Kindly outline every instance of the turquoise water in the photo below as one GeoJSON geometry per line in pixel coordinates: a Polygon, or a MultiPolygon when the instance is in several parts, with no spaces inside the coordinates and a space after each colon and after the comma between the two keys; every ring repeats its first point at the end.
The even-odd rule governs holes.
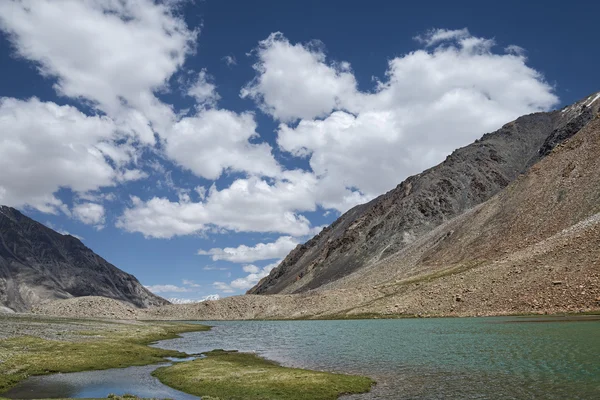
{"type": "MultiPolygon", "coordinates": [[[[537,319],[533,323],[521,318],[459,318],[445,319],[361,320],[353,321],[275,321],[201,322],[214,326],[212,331],[187,333],[180,338],[159,342],[156,346],[192,353],[199,353],[217,348],[252,351],[286,365],[321,370],[356,373],[373,377],[379,382],[370,394],[348,397],[358,399],[600,399],[600,321],[560,322],[537,319]]],[[[149,390],[153,395],[185,400],[190,397],[170,391],[148,375],[153,367],[134,367],[128,369],[66,374],[33,378],[20,385],[21,390],[31,389],[31,382],[35,383],[37,394],[48,398],[66,396],[49,390],[68,383],[71,397],[105,396],[109,393],[131,393],[144,396],[149,390]]]]}
{"type": "Polygon", "coordinates": [[[521,318],[447,318],[442,319],[363,320],[351,321],[274,321],[206,322],[214,327],[211,332],[189,333],[182,338],[161,342],[160,347],[194,353],[219,348],[252,351],[286,365],[322,370],[357,373],[374,377],[379,383],[372,393],[352,398],[414,399],[600,399],[600,321],[574,322],[527,322],[521,318]]]}

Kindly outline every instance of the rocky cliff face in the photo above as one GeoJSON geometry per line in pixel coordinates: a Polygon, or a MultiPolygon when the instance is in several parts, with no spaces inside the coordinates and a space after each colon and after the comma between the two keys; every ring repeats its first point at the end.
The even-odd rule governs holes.
{"type": "Polygon", "coordinates": [[[27,217],[11,207],[0,206],[0,305],[16,311],[26,311],[33,305],[52,300],[94,295],[107,297],[128,302],[138,307],[165,305],[169,302],[153,294],[143,287],[135,277],[120,270],[96,254],[75,237],[68,235],[62,235],[27,217]]]}
{"type": "Polygon", "coordinates": [[[313,239],[293,250],[271,273],[247,293],[255,294],[294,293],[325,287],[358,270],[369,268],[398,253],[424,235],[443,223],[488,200],[507,186],[556,147],[586,126],[597,113],[600,102],[595,94],[560,111],[527,115],[507,124],[496,132],[487,134],[469,146],[456,150],[441,164],[407,179],[391,191],[365,204],[351,209],[313,239]]]}

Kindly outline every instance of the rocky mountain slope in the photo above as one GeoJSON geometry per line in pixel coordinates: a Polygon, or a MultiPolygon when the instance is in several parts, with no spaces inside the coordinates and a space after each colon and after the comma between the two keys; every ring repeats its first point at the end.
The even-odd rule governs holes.
{"type": "MultiPolygon", "coordinates": [[[[164,306],[131,312],[116,307],[113,314],[133,314],[130,318],[151,319],[195,319],[199,320],[230,319],[344,318],[390,316],[451,316],[496,315],[522,313],[599,312],[600,303],[600,95],[593,95],[579,103],[549,115],[559,126],[548,134],[530,160],[521,159],[529,168],[487,200],[451,218],[438,215],[444,221],[414,237],[397,251],[385,257],[377,258],[314,289],[294,294],[246,295],[194,304],[164,306]]],[[[39,308],[36,312],[69,316],[88,316],[90,299],[79,298],[68,301],[58,301],[39,308]]],[[[372,203],[352,210],[341,220],[324,233],[335,240],[332,232],[339,228],[339,238],[353,229],[339,227],[341,223],[350,226],[365,217],[357,211],[373,208],[372,203]]],[[[300,260],[310,251],[299,247],[287,258],[300,260]]],[[[316,248],[322,234],[303,247],[316,248]]],[[[291,283],[302,290],[301,278],[291,283]]],[[[104,298],[101,307],[109,307],[104,298]]],[[[389,193],[374,202],[385,200],[389,193]]]]}
{"type": "Polygon", "coordinates": [[[166,305],[167,301],[153,294],[143,287],[135,277],[120,270],[96,254],[75,237],[61,234],[25,216],[15,209],[0,205],[0,306],[17,311],[26,311],[33,305],[52,300],[94,295],[107,297],[127,302],[139,307],[166,305]]]}
{"type": "Polygon", "coordinates": [[[351,209],[313,239],[293,250],[271,273],[247,293],[252,294],[299,293],[329,285],[358,270],[371,267],[396,254],[441,224],[488,200],[538,161],[551,152],[553,148],[582,129],[596,115],[599,103],[595,94],[560,111],[527,115],[507,124],[496,132],[484,135],[481,139],[470,145],[455,151],[442,163],[418,175],[410,177],[392,190],[366,204],[351,209]]]}

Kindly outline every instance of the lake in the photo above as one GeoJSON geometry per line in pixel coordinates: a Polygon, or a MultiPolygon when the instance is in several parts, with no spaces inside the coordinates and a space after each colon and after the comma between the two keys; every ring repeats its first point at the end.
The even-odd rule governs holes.
{"type": "MultiPolygon", "coordinates": [[[[192,353],[199,353],[217,348],[254,352],[288,366],[361,374],[375,378],[379,382],[371,393],[346,397],[353,399],[534,399],[600,399],[600,321],[567,321],[563,318],[551,319],[507,317],[487,318],[448,318],[426,319],[316,321],[206,321],[200,323],[214,326],[211,331],[186,333],[180,338],[160,342],[156,346],[192,353]]],[[[136,393],[135,377],[130,375],[131,386],[103,387],[106,393],[136,393]]],[[[60,378],[47,376],[35,378],[38,390],[60,378]]],[[[120,370],[121,381],[127,381],[127,370],[140,371],[144,366],[120,370]]],[[[74,389],[72,380],[70,396],[81,397],[76,390],[85,390],[86,382],[74,389]]],[[[76,373],[84,376],[97,377],[110,371],[76,373]]],[[[53,393],[39,392],[47,397],[53,393]]],[[[62,374],[63,377],[77,374],[62,374]]],[[[26,380],[20,387],[28,385],[26,380]]]]}

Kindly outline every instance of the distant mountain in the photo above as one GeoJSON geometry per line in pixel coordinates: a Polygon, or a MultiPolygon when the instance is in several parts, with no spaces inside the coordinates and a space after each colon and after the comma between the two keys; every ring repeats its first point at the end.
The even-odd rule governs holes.
{"type": "Polygon", "coordinates": [[[132,275],[126,273],[109,263],[84,245],[79,239],[69,235],[63,235],[25,216],[16,209],[0,205],[0,308],[6,307],[16,311],[27,311],[34,305],[53,300],[84,296],[102,296],[128,302],[138,307],[158,306],[168,304],[168,301],[151,293],[132,275]]]}
{"type": "Polygon", "coordinates": [[[581,130],[597,115],[600,104],[600,94],[595,94],[559,111],[527,115],[507,124],[496,132],[487,134],[470,145],[455,151],[442,163],[417,175],[408,178],[394,189],[368,203],[354,207],[308,242],[295,248],[270,274],[249,290],[248,294],[281,294],[305,292],[314,289],[347,287],[343,278],[358,271],[371,271],[376,274],[377,266],[401,252],[433,229],[493,197],[546,156],[555,148],[581,130]]]}
{"type": "Polygon", "coordinates": [[[218,300],[220,299],[220,295],[216,294],[212,294],[200,299],[189,299],[173,298],[169,298],[168,301],[172,304],[192,304],[199,303],[207,301],[213,301],[218,300]]]}

